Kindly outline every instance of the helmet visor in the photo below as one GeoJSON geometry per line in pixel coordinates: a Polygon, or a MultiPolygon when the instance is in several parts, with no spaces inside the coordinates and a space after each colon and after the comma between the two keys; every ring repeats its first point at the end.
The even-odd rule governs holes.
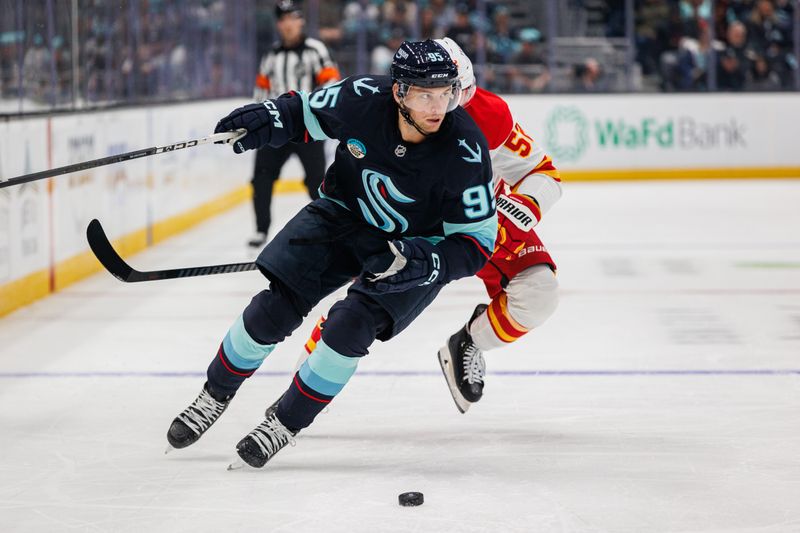
{"type": "Polygon", "coordinates": [[[461,93],[460,84],[456,82],[451,85],[439,87],[422,87],[400,83],[399,94],[404,104],[408,109],[419,112],[432,113],[446,113],[451,111],[459,105],[461,93]]]}

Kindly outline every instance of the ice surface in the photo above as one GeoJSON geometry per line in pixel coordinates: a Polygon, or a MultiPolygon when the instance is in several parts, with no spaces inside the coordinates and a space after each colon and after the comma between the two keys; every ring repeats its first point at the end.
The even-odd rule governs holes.
{"type": "MultiPolygon", "coordinates": [[[[336,298],[326,300],[243,388],[219,422],[195,446],[164,455],[168,424],[199,392],[207,365],[228,327],[264,281],[258,272],[126,285],[102,273],[0,320],[0,531],[140,531],[599,532],[798,532],[800,523],[800,180],[565,184],[565,197],[544,220],[539,231],[559,264],[561,306],[549,322],[514,345],[487,354],[488,377],[484,399],[463,416],[457,412],[438,367],[436,351],[485,298],[480,282],[466,279],[449,286],[419,320],[393,342],[377,343],[345,390],[317,420],[262,470],[227,471],[237,442],[261,420],[264,410],[288,385],[291,370],[314,321],[336,298]],[[426,503],[417,509],[398,506],[398,493],[423,491],[426,503]]],[[[162,268],[247,260],[244,242],[252,229],[250,209],[245,205],[129,260],[137,269],[162,268]]],[[[303,195],[276,196],[274,208],[278,225],[303,204],[303,195]]]]}

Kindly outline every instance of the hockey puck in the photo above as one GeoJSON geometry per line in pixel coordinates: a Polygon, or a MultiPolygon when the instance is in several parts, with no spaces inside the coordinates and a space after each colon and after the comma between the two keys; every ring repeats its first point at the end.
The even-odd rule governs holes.
{"type": "Polygon", "coordinates": [[[424,501],[424,497],[423,493],[419,492],[406,492],[398,495],[399,504],[402,506],[417,506],[422,505],[424,501]]]}

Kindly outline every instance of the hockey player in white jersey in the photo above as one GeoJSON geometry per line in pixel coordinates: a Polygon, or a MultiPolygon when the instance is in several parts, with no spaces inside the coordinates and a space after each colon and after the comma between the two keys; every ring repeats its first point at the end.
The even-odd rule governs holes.
{"type": "Polygon", "coordinates": [[[436,41],[446,49],[458,67],[460,80],[463,88],[461,105],[470,114],[486,137],[490,148],[498,210],[498,234],[493,255],[477,276],[483,280],[491,300],[489,304],[479,304],[465,326],[449,338],[439,353],[439,360],[458,409],[463,413],[482,397],[485,374],[483,352],[509,345],[544,323],[554,312],[558,303],[558,287],[555,263],[534,229],[544,215],[560,198],[562,193],[559,174],[551,159],[514,119],[506,102],[498,96],[477,86],[470,59],[453,40],[447,38],[436,41]]]}

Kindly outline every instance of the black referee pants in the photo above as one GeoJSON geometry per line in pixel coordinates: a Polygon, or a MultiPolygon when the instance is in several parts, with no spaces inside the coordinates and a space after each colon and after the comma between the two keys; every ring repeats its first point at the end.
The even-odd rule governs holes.
{"type": "Polygon", "coordinates": [[[253,187],[253,203],[256,219],[256,227],[258,232],[268,233],[271,222],[271,203],[274,185],[280,174],[282,168],[292,154],[297,154],[303,167],[305,175],[304,183],[312,200],[318,198],[318,189],[323,180],[325,171],[324,142],[313,142],[307,144],[289,143],[279,148],[267,147],[257,150],[253,177],[251,182],[253,187]]]}

